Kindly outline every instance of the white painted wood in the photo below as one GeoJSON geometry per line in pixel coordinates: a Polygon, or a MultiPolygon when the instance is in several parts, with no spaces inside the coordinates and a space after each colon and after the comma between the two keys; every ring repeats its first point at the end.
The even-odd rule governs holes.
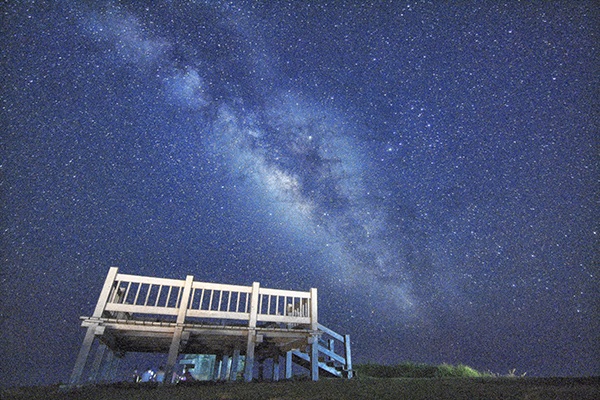
{"type": "Polygon", "coordinates": [[[106,311],[111,311],[129,313],[145,314],[162,315],[179,315],[180,311],[180,308],[170,307],[163,307],[145,306],[126,304],[108,303],[105,308],[106,311]]]}
{"type": "Polygon", "coordinates": [[[111,267],[108,273],[106,278],[95,309],[93,313],[93,317],[101,318],[104,310],[104,308],[107,302],[113,286],[113,284],[118,273],[118,267],[111,267]]]}
{"type": "Polygon", "coordinates": [[[176,279],[162,278],[147,276],[124,274],[119,273],[116,279],[117,281],[121,282],[144,283],[156,285],[174,286],[178,286],[183,287],[186,281],[176,279]]]}
{"type": "Polygon", "coordinates": [[[256,342],[255,337],[256,335],[254,329],[250,329],[248,332],[246,353],[244,371],[244,380],[247,382],[251,382],[253,378],[254,361],[255,353],[255,346],[256,342]]]}
{"type": "Polygon", "coordinates": [[[292,377],[292,350],[290,350],[286,352],[285,371],[285,379],[291,379],[292,377]]]}
{"type": "Polygon", "coordinates": [[[249,327],[256,327],[257,318],[259,303],[258,305],[259,299],[259,294],[260,286],[258,282],[253,282],[250,302],[251,304],[250,308],[250,312],[249,327]]]}
{"type": "Polygon", "coordinates": [[[350,335],[345,335],[344,338],[345,352],[346,362],[345,369],[347,372],[347,378],[350,378],[349,379],[353,377],[352,362],[351,357],[351,346],[350,335]]]}
{"type": "Polygon", "coordinates": [[[229,319],[232,320],[242,320],[249,321],[249,313],[224,312],[217,311],[195,310],[188,310],[187,315],[188,317],[207,318],[229,319]]]}
{"type": "Polygon", "coordinates": [[[180,324],[184,323],[187,311],[193,282],[193,275],[188,275],[184,284],[182,298],[177,319],[177,323],[180,324]]]}
{"type": "Polygon", "coordinates": [[[81,377],[87,361],[88,356],[95,338],[95,334],[96,328],[99,324],[94,324],[89,326],[87,330],[81,347],[77,357],[73,371],[70,378],[70,384],[75,385],[80,383],[81,377]]]}
{"type": "MultiPolygon", "coordinates": [[[[114,266],[109,271],[92,317],[83,319],[82,325],[88,329],[71,377],[71,382],[79,382],[95,337],[103,334],[107,328],[111,335],[139,343],[144,350],[143,339],[151,339],[155,351],[168,352],[167,367],[171,372],[182,347],[192,335],[204,338],[220,355],[226,355],[220,379],[235,378],[241,346],[246,345],[246,362],[243,375],[246,381],[252,380],[257,343],[264,341],[282,353],[294,349],[307,349],[306,359],[310,364],[311,379],[317,380],[320,369],[341,377],[341,365],[347,372],[347,376],[352,377],[349,335],[343,336],[318,323],[318,302],[317,289],[313,288],[308,292],[262,288],[257,281],[251,286],[229,285],[194,281],[192,276],[187,276],[185,280],[179,280],[120,274],[114,266]],[[318,361],[319,353],[338,364],[338,369],[318,361]],[[337,354],[332,343],[336,340],[344,343],[343,354],[337,354]],[[328,335],[328,340],[326,347],[319,345],[319,335],[328,335]],[[234,321],[223,325],[209,325],[220,320],[234,321]],[[232,357],[228,352],[233,348],[237,348],[232,357]]],[[[290,378],[292,374],[292,352],[286,352],[285,377],[290,378]]],[[[279,379],[279,356],[273,356],[273,379],[279,379]]],[[[98,355],[93,370],[97,368],[102,356],[98,355]]]]}
{"type": "Polygon", "coordinates": [[[317,289],[315,288],[311,288],[310,291],[311,300],[310,303],[311,308],[310,312],[311,322],[311,328],[314,332],[318,330],[318,310],[317,289]]]}
{"type": "Polygon", "coordinates": [[[313,341],[310,345],[310,353],[311,377],[312,381],[318,381],[319,377],[319,368],[318,353],[319,355],[318,346],[319,348],[318,341],[318,337],[312,337],[313,341]]]}
{"type": "Polygon", "coordinates": [[[91,367],[90,374],[90,381],[96,382],[98,378],[102,363],[107,347],[105,344],[100,344],[96,349],[94,360],[91,367]]]}
{"type": "Polygon", "coordinates": [[[275,295],[291,297],[306,298],[310,298],[310,292],[306,292],[296,291],[277,289],[265,288],[261,287],[260,290],[260,294],[263,295],[275,295]]]}
{"type": "Polygon", "coordinates": [[[213,283],[207,282],[195,281],[193,285],[193,289],[200,289],[219,290],[235,292],[250,293],[253,287],[225,284],[213,283]]]}
{"type": "Polygon", "coordinates": [[[318,329],[323,332],[331,336],[335,339],[339,341],[344,342],[344,336],[343,336],[324,326],[325,325],[318,324],[318,329]]]}

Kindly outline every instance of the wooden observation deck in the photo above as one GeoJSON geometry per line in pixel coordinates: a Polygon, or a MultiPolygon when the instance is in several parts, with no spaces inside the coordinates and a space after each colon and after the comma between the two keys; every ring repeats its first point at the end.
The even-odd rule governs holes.
{"type": "Polygon", "coordinates": [[[221,368],[218,374],[220,379],[236,379],[239,356],[244,356],[244,381],[252,381],[255,360],[273,359],[273,380],[279,380],[280,357],[285,359],[285,378],[292,378],[293,362],[309,369],[312,380],[318,380],[320,371],[328,376],[352,377],[350,342],[349,335],[340,335],[318,323],[317,288],[306,292],[263,288],[255,281],[251,287],[194,281],[193,275],[180,280],[122,274],[115,266],[109,270],[92,317],[81,317],[83,325],[87,330],[70,379],[71,384],[80,384],[95,340],[97,340],[96,355],[89,371],[89,380],[95,380],[102,363],[129,352],[168,353],[165,376],[171,377],[179,354],[214,354],[221,368]],[[105,349],[109,349],[113,352],[105,358],[105,349]]]}

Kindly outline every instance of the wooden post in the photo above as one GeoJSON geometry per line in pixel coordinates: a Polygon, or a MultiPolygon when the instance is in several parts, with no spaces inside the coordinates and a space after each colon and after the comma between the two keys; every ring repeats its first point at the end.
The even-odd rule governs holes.
{"type": "Polygon", "coordinates": [[[273,373],[272,380],[275,381],[279,381],[280,371],[280,359],[279,354],[277,354],[273,356],[273,373]]]}
{"type": "Polygon", "coordinates": [[[231,367],[230,371],[229,380],[235,381],[237,380],[238,368],[239,361],[240,357],[240,350],[239,348],[235,348],[233,354],[231,367]]]}
{"type": "Polygon", "coordinates": [[[221,371],[220,377],[219,381],[227,381],[229,377],[231,365],[231,358],[228,354],[224,354],[223,357],[221,371]]]}
{"type": "MultiPolygon", "coordinates": [[[[89,355],[92,345],[94,341],[98,324],[93,324],[88,327],[85,337],[77,357],[69,382],[72,384],[77,384],[79,383],[89,355]]],[[[118,272],[118,267],[111,267],[106,278],[93,314],[93,318],[101,318],[109,296],[118,272]]]]}
{"type": "Polygon", "coordinates": [[[309,339],[310,350],[311,378],[314,381],[318,381],[319,377],[319,371],[318,348],[318,336],[311,336],[309,339]]]}
{"type": "Polygon", "coordinates": [[[310,301],[311,309],[310,313],[311,321],[311,328],[314,332],[318,331],[318,308],[317,289],[315,288],[311,288],[310,293],[311,303],[310,301]]]}
{"type": "Polygon", "coordinates": [[[254,359],[256,340],[256,327],[258,311],[258,307],[260,286],[258,282],[253,282],[251,296],[251,302],[249,320],[249,326],[246,353],[244,375],[245,382],[251,382],[253,377],[254,359]]]}
{"type": "Polygon", "coordinates": [[[352,367],[351,354],[351,346],[350,335],[346,334],[348,335],[344,335],[345,356],[346,362],[345,368],[347,372],[347,377],[352,379],[353,375],[352,367]]]}
{"type": "Polygon", "coordinates": [[[317,289],[312,287],[310,291],[311,303],[310,301],[311,311],[310,315],[311,319],[311,330],[313,331],[312,335],[309,339],[310,349],[311,354],[310,358],[311,366],[311,379],[314,381],[318,381],[319,377],[319,370],[318,349],[319,345],[318,326],[318,310],[317,289]]]}
{"type": "Polygon", "coordinates": [[[290,350],[286,352],[285,371],[285,378],[287,379],[291,379],[292,377],[292,350],[290,350]]]}
{"type": "MultiPolygon", "coordinates": [[[[192,275],[188,275],[185,282],[177,317],[177,325],[174,330],[172,340],[169,351],[165,373],[165,377],[172,377],[175,363],[179,354],[183,329],[183,324],[184,324],[191,294],[193,281],[194,279],[192,275]]],[[[169,380],[165,378],[165,382],[169,382],[169,380]]]]}
{"type": "Polygon", "coordinates": [[[118,359],[115,355],[113,351],[108,351],[101,374],[100,380],[103,382],[109,382],[114,380],[116,372],[116,367],[118,363],[118,359]]]}
{"type": "Polygon", "coordinates": [[[117,276],[118,272],[118,267],[111,267],[107,275],[106,279],[100,295],[94,312],[92,316],[95,318],[101,318],[104,310],[108,301],[109,296],[112,288],[117,276]]]}
{"type": "Polygon", "coordinates": [[[215,357],[215,362],[213,368],[213,370],[211,376],[211,381],[216,382],[219,380],[221,372],[222,364],[223,364],[222,359],[222,355],[218,354],[215,357]]]}
{"type": "Polygon", "coordinates": [[[91,369],[89,380],[93,382],[98,382],[99,374],[105,352],[107,348],[105,344],[100,344],[97,348],[94,360],[91,369]]]}
{"type": "Polygon", "coordinates": [[[98,324],[94,324],[88,327],[88,328],[81,347],[77,357],[73,371],[70,378],[70,384],[73,385],[80,383],[80,380],[91,348],[95,338],[96,329],[98,326],[98,324]]]}

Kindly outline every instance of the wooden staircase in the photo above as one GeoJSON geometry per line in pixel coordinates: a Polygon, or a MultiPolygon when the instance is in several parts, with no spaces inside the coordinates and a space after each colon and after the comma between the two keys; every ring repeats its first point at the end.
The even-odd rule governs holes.
{"type": "MultiPolygon", "coordinates": [[[[324,326],[319,323],[318,328],[321,335],[319,338],[318,348],[319,360],[318,365],[320,373],[324,373],[324,376],[333,377],[346,378],[350,379],[353,375],[351,357],[351,351],[349,335],[341,335],[324,326]],[[341,347],[339,343],[336,347],[336,342],[341,342],[341,347]]],[[[291,350],[291,361],[300,366],[310,370],[311,366],[310,357],[309,353],[298,350],[291,350]]]]}

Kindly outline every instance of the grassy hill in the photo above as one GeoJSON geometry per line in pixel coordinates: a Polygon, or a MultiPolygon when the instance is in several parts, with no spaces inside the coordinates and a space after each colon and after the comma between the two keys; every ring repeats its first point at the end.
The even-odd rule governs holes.
{"type": "Polygon", "coordinates": [[[528,378],[511,375],[501,377],[478,372],[467,366],[452,366],[445,364],[438,366],[406,363],[394,366],[371,364],[356,366],[357,377],[351,380],[337,379],[322,379],[317,382],[306,380],[243,383],[239,382],[218,383],[197,382],[184,385],[169,385],[121,383],[64,388],[57,385],[48,387],[30,387],[7,389],[0,392],[0,398],[4,400],[57,400],[70,399],[95,400],[108,399],[147,400],[248,399],[295,400],[392,399],[407,399],[414,400],[437,399],[444,400],[513,399],[544,400],[548,399],[567,400],[600,400],[600,378],[528,378]]]}
{"type": "Polygon", "coordinates": [[[244,399],[313,399],[317,400],[364,399],[402,399],[419,400],[431,399],[450,400],[503,399],[522,399],[593,400],[600,399],[600,379],[596,378],[502,378],[359,378],[351,380],[331,379],[323,379],[318,382],[300,381],[248,383],[199,384],[166,386],[131,384],[97,385],[65,390],[57,386],[9,389],[2,392],[0,398],[7,400],[50,400],[67,399],[97,400],[104,399],[151,400],[244,399]]]}

